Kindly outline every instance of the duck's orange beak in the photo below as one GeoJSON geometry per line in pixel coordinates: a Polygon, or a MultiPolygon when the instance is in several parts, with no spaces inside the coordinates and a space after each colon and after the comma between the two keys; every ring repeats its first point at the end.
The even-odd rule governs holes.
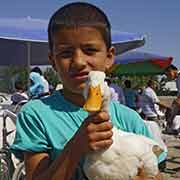
{"type": "Polygon", "coordinates": [[[83,107],[86,111],[91,112],[95,112],[100,111],[102,103],[102,97],[101,88],[99,84],[98,86],[94,87],[90,86],[89,88],[88,95],[87,99],[83,107]]]}

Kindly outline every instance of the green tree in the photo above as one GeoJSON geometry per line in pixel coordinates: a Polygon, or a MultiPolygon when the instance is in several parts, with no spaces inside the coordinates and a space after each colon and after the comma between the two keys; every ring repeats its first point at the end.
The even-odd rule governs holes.
{"type": "Polygon", "coordinates": [[[48,67],[48,69],[47,67],[43,74],[46,79],[48,80],[49,84],[53,86],[54,87],[56,87],[59,82],[59,80],[57,74],[52,68],[48,67]]]}
{"type": "Polygon", "coordinates": [[[135,76],[126,76],[118,77],[114,78],[114,83],[116,83],[122,87],[124,87],[124,82],[127,78],[128,79],[131,81],[133,89],[134,88],[145,87],[149,79],[153,79],[153,80],[157,81],[157,76],[137,76],[133,75],[135,76]]]}
{"type": "Polygon", "coordinates": [[[14,66],[7,66],[9,67],[4,68],[1,73],[4,78],[1,80],[0,85],[0,91],[3,92],[12,93],[14,89],[14,83],[16,79],[18,79],[22,81],[25,86],[27,86],[28,78],[28,68],[24,67],[14,66]]]}

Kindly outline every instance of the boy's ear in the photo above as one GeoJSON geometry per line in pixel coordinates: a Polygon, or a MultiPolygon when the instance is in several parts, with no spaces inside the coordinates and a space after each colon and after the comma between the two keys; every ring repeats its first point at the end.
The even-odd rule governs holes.
{"type": "Polygon", "coordinates": [[[50,63],[55,71],[56,71],[56,68],[53,55],[51,52],[48,52],[48,58],[50,63]]]}
{"type": "Polygon", "coordinates": [[[116,48],[112,47],[110,48],[109,49],[107,55],[106,67],[106,71],[108,71],[108,68],[109,70],[112,66],[114,62],[115,53],[115,49],[116,48]]]}

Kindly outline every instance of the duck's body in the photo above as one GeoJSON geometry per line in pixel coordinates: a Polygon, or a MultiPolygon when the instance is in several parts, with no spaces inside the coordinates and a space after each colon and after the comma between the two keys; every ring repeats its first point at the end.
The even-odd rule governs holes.
{"type": "Polygon", "coordinates": [[[86,158],[86,160],[84,165],[84,169],[85,173],[90,180],[129,180],[136,176],[138,172],[138,168],[144,166],[145,171],[147,172],[149,176],[155,176],[158,172],[158,164],[156,155],[152,152],[153,145],[159,145],[152,140],[141,135],[137,135],[132,133],[128,133],[120,130],[114,127],[113,130],[113,143],[111,147],[106,150],[90,154],[86,158]]]}
{"type": "MultiPolygon", "coordinates": [[[[92,153],[87,155],[84,166],[84,170],[89,180],[131,180],[135,176],[136,176],[138,172],[138,168],[143,166],[147,175],[153,177],[158,173],[158,164],[157,157],[154,152],[155,148],[159,148],[158,144],[154,141],[144,136],[135,134],[133,133],[125,132],[113,126],[113,144],[108,149],[101,151],[92,153]]],[[[110,98],[110,91],[108,86],[106,82],[104,82],[105,76],[104,72],[93,71],[89,73],[89,78],[85,92],[86,94],[85,96],[88,100],[84,107],[86,110],[91,112],[93,104],[88,103],[91,102],[95,103],[95,106],[101,104],[100,109],[98,110],[108,111],[109,104],[110,98]],[[88,94],[88,90],[91,89],[91,86],[95,87],[95,84],[100,86],[101,92],[96,93],[88,94]],[[102,103],[96,102],[100,99],[95,97],[102,95],[102,103]]]]}

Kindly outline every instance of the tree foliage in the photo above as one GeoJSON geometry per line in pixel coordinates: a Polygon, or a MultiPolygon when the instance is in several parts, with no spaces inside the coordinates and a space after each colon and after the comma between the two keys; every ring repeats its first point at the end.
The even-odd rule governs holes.
{"type": "Polygon", "coordinates": [[[57,74],[52,68],[48,67],[48,69],[47,67],[43,74],[50,84],[54,87],[56,87],[59,82],[59,80],[57,74]]]}
{"type": "Polygon", "coordinates": [[[3,68],[1,73],[3,77],[3,79],[1,79],[0,86],[0,91],[3,92],[12,93],[14,90],[14,83],[17,79],[21,81],[22,81],[25,86],[26,87],[27,87],[28,81],[28,68],[16,66],[9,66],[4,68],[3,68]]]}

